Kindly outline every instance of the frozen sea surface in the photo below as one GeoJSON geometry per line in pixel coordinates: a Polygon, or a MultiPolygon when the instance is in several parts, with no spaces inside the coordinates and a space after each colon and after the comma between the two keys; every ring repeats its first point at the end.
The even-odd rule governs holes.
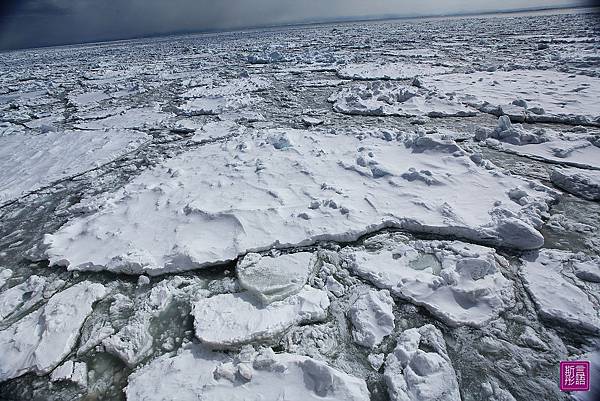
{"type": "Polygon", "coordinates": [[[498,16],[347,23],[160,38],[0,53],[0,400],[247,400],[262,399],[357,400],[568,401],[574,398],[558,389],[560,360],[597,359],[600,336],[600,54],[599,15],[586,9],[498,16]]]}

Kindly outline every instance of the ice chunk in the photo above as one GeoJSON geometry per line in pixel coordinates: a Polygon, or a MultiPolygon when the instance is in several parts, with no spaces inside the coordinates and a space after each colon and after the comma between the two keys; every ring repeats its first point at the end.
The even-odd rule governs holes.
{"type": "Polygon", "coordinates": [[[0,267],[0,290],[12,276],[13,275],[13,271],[10,269],[0,267]]]}
{"type": "Polygon", "coordinates": [[[47,304],[6,329],[0,332],[0,355],[2,355],[2,364],[0,364],[0,382],[14,378],[29,372],[33,372],[40,375],[48,373],[59,364],[70,351],[75,344],[79,335],[79,331],[86,317],[91,313],[93,304],[104,296],[106,291],[103,285],[86,281],[75,285],[53,296],[47,304]]]}
{"type": "Polygon", "coordinates": [[[370,290],[365,293],[361,294],[351,307],[348,313],[353,326],[352,334],[355,342],[360,345],[370,348],[373,348],[379,345],[383,339],[393,331],[395,327],[393,311],[394,301],[386,290],[377,291],[370,290]]]}
{"type": "Polygon", "coordinates": [[[326,292],[307,286],[297,294],[265,306],[260,305],[250,293],[229,294],[223,294],[200,300],[193,304],[194,325],[196,337],[203,343],[215,348],[226,348],[237,347],[255,341],[266,341],[270,340],[292,326],[305,323],[321,321],[325,319],[329,305],[329,300],[326,292]]]}
{"type": "Polygon", "coordinates": [[[411,117],[415,116],[446,117],[458,116],[462,117],[475,116],[475,112],[459,103],[433,96],[428,91],[391,82],[375,81],[353,85],[330,96],[329,101],[334,104],[334,111],[345,114],[354,115],[377,116],[396,116],[411,117]]]}
{"type": "MultiPolygon", "coordinates": [[[[551,174],[552,183],[558,187],[568,192],[585,199],[595,201],[600,200],[600,171],[596,170],[583,170],[575,168],[561,168],[559,169],[555,169],[551,174]]],[[[598,153],[600,156],[600,148],[598,153]]]]}
{"type": "Polygon", "coordinates": [[[194,401],[200,399],[219,401],[240,401],[259,399],[265,401],[276,401],[285,399],[296,400],[363,401],[369,400],[369,393],[365,381],[332,368],[323,363],[307,357],[290,354],[274,354],[270,349],[264,350],[258,355],[248,358],[238,357],[246,360],[231,360],[220,354],[207,352],[196,346],[190,345],[176,356],[163,356],[132,374],[125,390],[127,401],[194,401]]]}
{"type": "Polygon", "coordinates": [[[348,257],[350,269],[379,287],[389,289],[392,294],[426,308],[433,314],[447,324],[453,326],[465,324],[477,327],[481,327],[497,316],[514,302],[513,284],[501,274],[498,264],[499,257],[492,248],[458,242],[436,241],[411,241],[406,243],[401,242],[378,251],[374,252],[361,249],[344,251],[348,257]]]}
{"type": "Polygon", "coordinates": [[[427,325],[422,327],[407,330],[399,336],[396,349],[387,357],[384,376],[389,395],[392,401],[461,401],[456,374],[447,353],[444,339],[441,332],[434,325],[427,325]]]}
{"type": "Polygon", "coordinates": [[[248,254],[237,264],[236,271],[240,286],[253,294],[265,305],[277,301],[282,300],[290,296],[299,292],[305,285],[313,268],[311,261],[312,253],[301,252],[299,253],[283,255],[276,257],[262,257],[258,254],[248,254]]]}
{"type": "Polygon", "coordinates": [[[547,249],[536,252],[532,252],[523,256],[523,264],[519,272],[525,283],[525,287],[531,295],[538,309],[539,315],[546,320],[579,330],[595,333],[600,332],[600,316],[598,312],[599,307],[596,300],[570,281],[562,272],[575,257],[569,252],[547,249]]]}

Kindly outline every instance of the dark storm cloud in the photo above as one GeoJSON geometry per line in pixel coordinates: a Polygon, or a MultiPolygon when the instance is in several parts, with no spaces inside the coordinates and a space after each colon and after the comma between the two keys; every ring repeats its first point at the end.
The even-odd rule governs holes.
{"type": "Polygon", "coordinates": [[[133,37],[159,33],[226,29],[348,17],[387,15],[402,15],[407,16],[475,11],[485,11],[542,6],[558,6],[574,4],[577,0],[457,0],[450,2],[443,0],[19,0],[0,0],[0,49],[40,46],[133,37]]]}

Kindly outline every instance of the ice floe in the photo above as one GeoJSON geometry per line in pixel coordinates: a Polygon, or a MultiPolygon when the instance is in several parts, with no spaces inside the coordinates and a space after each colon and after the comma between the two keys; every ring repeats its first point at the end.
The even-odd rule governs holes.
{"type": "Polygon", "coordinates": [[[58,367],[51,373],[50,378],[52,382],[68,381],[72,382],[84,388],[87,387],[88,379],[88,373],[87,366],[85,362],[74,362],[70,360],[64,363],[58,367]]]}
{"type": "MultiPolygon", "coordinates": [[[[600,200],[600,170],[585,170],[574,168],[560,168],[552,170],[551,177],[552,183],[556,186],[570,193],[588,200],[596,201],[600,200]]],[[[599,149],[599,156],[600,154],[600,147],[599,149]]]]}
{"type": "Polygon", "coordinates": [[[218,401],[241,400],[251,400],[276,401],[285,399],[298,400],[361,401],[369,401],[369,394],[365,381],[339,371],[309,357],[290,354],[276,354],[269,348],[256,352],[244,352],[234,359],[215,353],[208,352],[195,345],[189,345],[175,356],[165,355],[133,373],[129,378],[125,392],[127,401],[188,401],[203,399],[218,401]]]}
{"type": "Polygon", "coordinates": [[[271,86],[270,82],[263,78],[237,78],[227,81],[222,81],[211,82],[204,85],[191,89],[180,96],[184,99],[190,99],[181,105],[179,109],[182,114],[190,116],[199,115],[215,115],[240,109],[260,102],[260,98],[253,93],[261,91],[271,86]]]}
{"type": "Polygon", "coordinates": [[[138,131],[111,130],[101,132],[79,131],[51,132],[35,135],[15,135],[0,137],[0,203],[8,201],[31,191],[37,190],[54,182],[89,170],[111,161],[123,155],[136,149],[150,138],[147,135],[138,131]]]}
{"type": "Polygon", "coordinates": [[[441,117],[466,117],[476,115],[474,111],[457,102],[434,96],[426,90],[420,89],[414,86],[408,86],[393,82],[385,81],[373,81],[371,82],[354,84],[330,96],[328,100],[333,104],[334,111],[350,115],[375,116],[400,116],[407,117],[418,116],[441,117]]]}
{"type": "Polygon", "coordinates": [[[269,341],[294,325],[321,321],[326,318],[329,305],[329,300],[326,292],[307,286],[301,291],[282,300],[273,302],[265,306],[255,299],[253,295],[247,292],[232,294],[222,294],[199,300],[193,304],[193,310],[195,335],[202,343],[214,348],[226,348],[237,347],[251,342],[262,341],[269,341]]]}
{"type": "Polygon", "coordinates": [[[312,253],[301,252],[293,254],[283,255],[276,257],[263,257],[258,254],[248,254],[237,264],[236,271],[240,286],[251,293],[259,299],[263,304],[267,304],[284,299],[299,292],[305,285],[313,269],[311,261],[312,253]]]}
{"type": "Polygon", "coordinates": [[[48,373],[62,362],[63,358],[69,353],[79,337],[79,331],[86,317],[91,313],[93,304],[105,295],[106,290],[103,285],[86,281],[75,285],[55,295],[42,307],[0,332],[0,352],[2,359],[0,366],[0,382],[20,376],[26,373],[33,372],[40,375],[48,373]]]}
{"type": "Polygon", "coordinates": [[[508,263],[491,248],[459,242],[441,241],[414,241],[404,242],[400,237],[398,241],[382,236],[384,247],[376,252],[365,249],[344,249],[349,269],[378,287],[388,289],[393,295],[424,307],[445,323],[452,326],[465,324],[480,328],[514,303],[513,283],[502,275],[499,265],[508,263]]]}
{"type": "Polygon", "coordinates": [[[582,283],[577,285],[577,278],[565,275],[570,264],[593,263],[598,265],[599,261],[580,260],[570,252],[546,249],[523,255],[523,262],[520,272],[528,291],[531,295],[537,307],[541,317],[551,322],[567,327],[586,332],[596,333],[600,332],[600,318],[598,300],[584,291],[582,283]]]}
{"type": "Polygon", "coordinates": [[[421,81],[425,87],[436,90],[438,94],[457,99],[482,111],[498,115],[506,114],[515,121],[564,123],[573,124],[600,125],[600,111],[597,100],[600,96],[600,79],[549,70],[513,70],[511,71],[477,72],[469,74],[458,73],[435,76],[424,76],[421,81]]]}
{"type": "Polygon", "coordinates": [[[457,401],[461,400],[456,374],[446,350],[446,344],[441,332],[434,325],[427,325],[419,328],[410,329],[403,332],[397,339],[397,347],[391,354],[387,356],[384,375],[391,401],[457,401]]]}
{"type": "Polygon", "coordinates": [[[439,66],[435,66],[427,64],[405,63],[389,63],[385,64],[371,63],[363,63],[361,64],[350,64],[338,69],[337,74],[341,79],[364,80],[394,80],[411,79],[419,76],[434,75],[450,72],[450,68],[439,66]]]}
{"type": "Polygon", "coordinates": [[[384,290],[379,291],[373,290],[369,290],[358,297],[351,307],[348,313],[353,326],[352,334],[355,342],[360,345],[370,348],[377,347],[387,335],[391,334],[395,327],[393,311],[394,302],[388,291],[384,290]]]}
{"type": "Polygon", "coordinates": [[[107,270],[116,272],[157,274],[200,268],[236,258],[245,253],[279,246],[308,245],[323,239],[351,241],[366,233],[385,227],[397,227],[416,231],[453,235],[487,243],[520,249],[535,249],[543,245],[543,236],[536,230],[555,195],[546,187],[479,166],[453,141],[436,135],[390,134],[381,137],[338,135],[290,129],[259,132],[222,144],[209,144],[167,161],[160,167],[144,172],[125,187],[99,202],[97,213],[72,220],[55,233],[46,236],[47,254],[52,264],[66,265],[71,270],[107,270]],[[477,190],[478,197],[462,195],[477,190]]]}

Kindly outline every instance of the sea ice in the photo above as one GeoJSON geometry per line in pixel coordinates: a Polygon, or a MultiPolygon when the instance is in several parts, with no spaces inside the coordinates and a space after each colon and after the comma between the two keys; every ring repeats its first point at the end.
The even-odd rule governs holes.
{"type": "Polygon", "coordinates": [[[398,116],[409,117],[418,116],[441,117],[464,117],[473,116],[477,114],[460,103],[434,96],[426,90],[387,81],[371,81],[373,82],[354,84],[348,88],[343,89],[329,97],[328,101],[334,104],[334,111],[350,115],[377,116],[398,116]]]}
{"type": "Polygon", "coordinates": [[[52,371],[50,378],[52,382],[66,381],[70,381],[84,388],[87,387],[88,380],[87,373],[88,375],[87,366],[85,362],[74,362],[70,360],[64,363],[52,371]]]}
{"type": "Polygon", "coordinates": [[[313,269],[311,261],[312,253],[301,252],[293,254],[283,255],[276,257],[263,257],[258,254],[248,254],[237,264],[236,271],[240,287],[247,290],[255,296],[265,305],[282,300],[299,292],[305,285],[313,269]]]}
{"type": "Polygon", "coordinates": [[[520,273],[525,283],[525,287],[531,295],[538,309],[539,315],[548,321],[558,323],[562,326],[593,333],[600,333],[600,318],[598,301],[573,283],[573,277],[569,278],[563,274],[570,263],[578,263],[573,254],[569,252],[547,249],[538,251],[529,253],[522,257],[523,262],[520,273]]]}
{"type": "Polygon", "coordinates": [[[39,375],[46,374],[59,365],[65,356],[69,353],[79,337],[79,331],[86,317],[91,313],[93,304],[104,296],[106,291],[103,285],[86,281],[75,285],[55,295],[42,307],[0,332],[0,353],[2,360],[0,367],[0,382],[17,377],[29,372],[33,372],[39,375]]]}
{"type": "Polygon", "coordinates": [[[136,131],[111,130],[102,132],[82,131],[50,132],[36,135],[16,135],[0,137],[0,203],[8,201],[31,191],[37,190],[54,182],[89,170],[114,160],[123,155],[134,150],[150,138],[147,135],[136,131]]]}
{"type": "Polygon", "coordinates": [[[437,91],[438,95],[444,95],[457,99],[482,111],[498,115],[506,114],[514,121],[563,123],[600,126],[600,111],[597,100],[600,96],[600,80],[582,75],[575,75],[549,70],[513,70],[511,71],[477,72],[469,74],[444,74],[436,76],[424,76],[421,80],[423,86],[437,91]]]}
{"type": "Polygon", "coordinates": [[[441,332],[434,325],[427,325],[419,328],[410,329],[405,331],[398,337],[396,349],[386,358],[384,378],[388,388],[388,392],[392,401],[461,401],[456,374],[446,350],[446,344],[441,332]]]}
{"type": "Polygon", "coordinates": [[[373,290],[369,290],[358,297],[351,307],[348,313],[353,326],[352,334],[355,342],[360,345],[370,348],[377,347],[387,335],[391,334],[395,327],[393,311],[394,302],[388,291],[384,290],[379,291],[373,290]]]}
{"type": "Polygon", "coordinates": [[[513,283],[503,276],[499,268],[499,263],[506,263],[493,249],[460,242],[438,241],[417,241],[401,242],[389,241],[384,248],[376,252],[360,249],[348,249],[344,251],[348,260],[349,269],[381,288],[389,289],[392,294],[415,304],[423,306],[448,325],[455,326],[463,324],[480,327],[497,317],[500,313],[514,303],[513,283]]]}
{"type": "Polygon", "coordinates": [[[451,69],[446,67],[429,65],[430,64],[402,63],[389,63],[385,64],[371,63],[364,63],[362,64],[350,64],[338,69],[337,74],[341,79],[364,80],[394,80],[411,79],[419,76],[443,74],[451,71],[451,69]]]}
{"type": "Polygon", "coordinates": [[[237,347],[255,341],[268,341],[294,325],[321,321],[325,319],[329,305],[329,300],[326,292],[307,286],[297,294],[280,301],[273,302],[266,306],[261,305],[249,292],[234,294],[222,294],[199,300],[193,304],[194,327],[196,336],[202,343],[215,348],[226,348],[237,347]]]}
{"type": "Polygon", "coordinates": [[[126,186],[98,202],[98,213],[72,219],[56,233],[45,236],[50,263],[68,266],[68,270],[104,270],[134,274],[146,273],[151,275],[199,268],[234,259],[245,253],[277,247],[307,245],[325,239],[351,241],[366,233],[387,227],[458,236],[476,241],[520,249],[536,249],[543,245],[543,238],[537,230],[554,195],[547,187],[478,166],[454,141],[436,135],[398,134],[379,137],[328,134],[323,132],[286,129],[260,131],[223,143],[208,144],[166,161],[163,165],[143,173],[126,186]],[[477,190],[477,197],[463,195],[477,190]],[[515,188],[520,198],[515,202],[515,188]]]}
{"type": "MultiPolygon", "coordinates": [[[[600,171],[596,170],[585,170],[574,168],[561,168],[553,170],[551,174],[551,180],[554,185],[568,192],[585,199],[595,201],[600,201],[600,171]]],[[[600,147],[598,152],[600,156],[600,147]]]]}
{"type": "Polygon", "coordinates": [[[263,350],[259,353],[254,352],[246,356],[241,354],[235,359],[231,359],[221,354],[208,352],[195,345],[190,345],[175,356],[164,355],[132,374],[125,390],[127,401],[189,401],[203,399],[218,401],[235,401],[256,400],[267,401],[292,400],[369,401],[369,393],[365,381],[332,368],[325,364],[308,357],[290,354],[276,354],[269,348],[263,350]]]}

